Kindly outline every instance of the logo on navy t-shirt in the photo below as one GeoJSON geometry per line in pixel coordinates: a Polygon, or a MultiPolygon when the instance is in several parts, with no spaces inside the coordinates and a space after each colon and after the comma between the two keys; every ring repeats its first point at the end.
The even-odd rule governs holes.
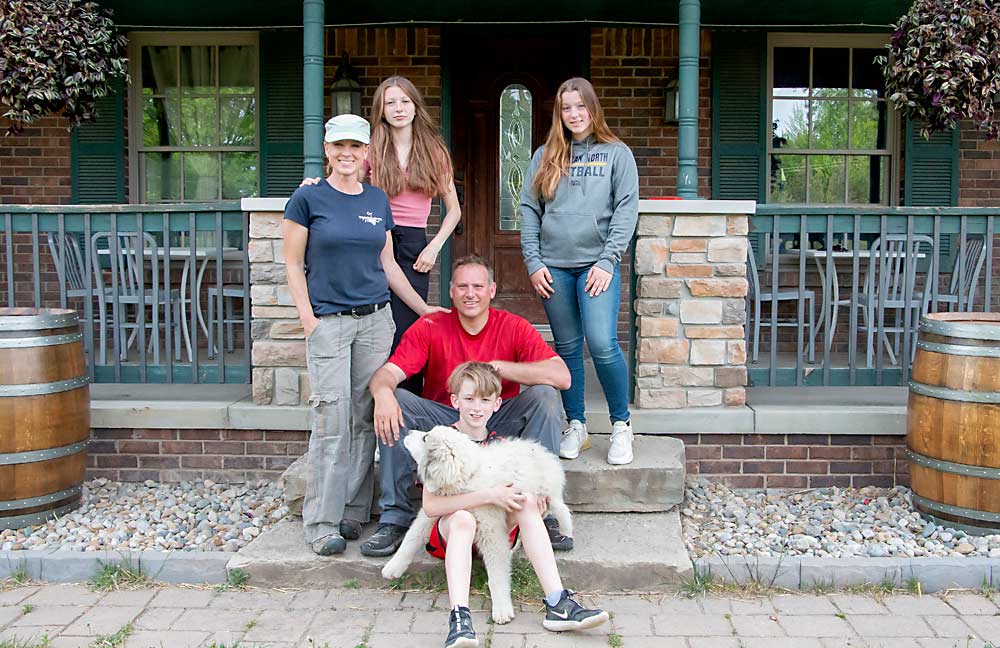
{"type": "Polygon", "coordinates": [[[374,216],[373,211],[366,211],[364,215],[358,215],[359,220],[370,224],[374,226],[378,225],[382,220],[381,217],[374,216]]]}

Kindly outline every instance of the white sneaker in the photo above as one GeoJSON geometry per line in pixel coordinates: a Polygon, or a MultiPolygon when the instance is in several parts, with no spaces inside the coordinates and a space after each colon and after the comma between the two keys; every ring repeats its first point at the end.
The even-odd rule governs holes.
{"type": "Polygon", "coordinates": [[[631,463],[634,458],[632,446],[633,438],[633,433],[630,422],[620,421],[616,421],[613,425],[607,459],[607,463],[614,465],[623,465],[631,463]]]}
{"type": "Polygon", "coordinates": [[[581,451],[590,448],[590,443],[586,424],[578,420],[574,419],[569,422],[568,427],[563,431],[560,445],[559,456],[565,459],[576,459],[581,451]]]}

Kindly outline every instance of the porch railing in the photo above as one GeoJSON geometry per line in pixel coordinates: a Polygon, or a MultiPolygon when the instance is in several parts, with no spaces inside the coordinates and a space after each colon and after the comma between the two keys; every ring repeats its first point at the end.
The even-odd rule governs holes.
{"type": "Polygon", "coordinates": [[[759,204],[749,234],[752,253],[747,269],[750,288],[747,304],[748,375],[752,386],[809,385],[907,385],[922,312],[996,310],[1000,297],[1000,242],[997,230],[999,208],[810,208],[759,204]]]}
{"type": "Polygon", "coordinates": [[[204,204],[149,205],[0,206],[0,305],[73,308],[80,314],[90,378],[97,382],[153,383],[250,382],[250,279],[247,253],[248,220],[236,201],[204,204]]]}

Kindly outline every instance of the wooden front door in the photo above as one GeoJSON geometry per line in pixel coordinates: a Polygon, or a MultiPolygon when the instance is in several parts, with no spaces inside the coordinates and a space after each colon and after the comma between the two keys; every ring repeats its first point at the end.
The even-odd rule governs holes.
{"type": "Polygon", "coordinates": [[[462,233],[454,237],[453,258],[474,252],[486,258],[494,267],[498,294],[493,305],[519,314],[535,324],[548,324],[541,302],[530,286],[520,247],[518,195],[532,154],[544,141],[551,124],[554,95],[561,81],[581,74],[585,63],[587,40],[575,29],[565,27],[550,33],[519,34],[507,30],[503,35],[473,31],[447,32],[446,37],[452,63],[452,147],[459,189],[463,199],[462,233]]]}

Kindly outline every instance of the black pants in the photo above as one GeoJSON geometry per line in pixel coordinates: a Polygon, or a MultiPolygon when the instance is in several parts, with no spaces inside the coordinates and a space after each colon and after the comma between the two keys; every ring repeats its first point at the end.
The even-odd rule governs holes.
{"type": "MultiPolygon", "coordinates": [[[[426,301],[429,293],[429,282],[430,274],[418,272],[412,266],[427,243],[426,232],[423,228],[396,226],[392,231],[395,259],[415,291],[426,301]]],[[[392,314],[396,327],[396,331],[392,346],[394,352],[403,334],[420,317],[392,292],[391,297],[392,314]]],[[[419,374],[402,381],[399,386],[417,395],[422,394],[423,376],[419,374]]]]}

